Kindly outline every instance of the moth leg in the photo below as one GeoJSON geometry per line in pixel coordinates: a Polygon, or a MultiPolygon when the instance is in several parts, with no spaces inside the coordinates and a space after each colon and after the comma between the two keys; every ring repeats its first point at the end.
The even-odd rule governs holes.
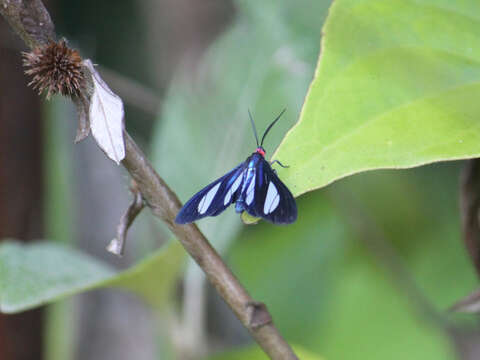
{"type": "Polygon", "coordinates": [[[270,165],[273,165],[274,163],[278,163],[281,167],[286,168],[290,167],[287,165],[283,165],[281,162],[277,160],[272,160],[274,161],[270,162],[270,165]]]}

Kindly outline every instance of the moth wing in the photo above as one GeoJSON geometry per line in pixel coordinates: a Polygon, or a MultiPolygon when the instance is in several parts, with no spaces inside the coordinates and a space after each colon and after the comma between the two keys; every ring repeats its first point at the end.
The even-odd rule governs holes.
{"type": "Polygon", "coordinates": [[[252,202],[246,206],[246,210],[251,216],[260,217],[275,224],[289,224],[294,222],[297,218],[297,208],[295,199],[289,190],[278,177],[267,161],[262,159],[258,164],[256,171],[254,197],[252,202]]]}
{"type": "Polygon", "coordinates": [[[208,185],[193,196],[181,209],[177,215],[175,221],[178,224],[185,224],[190,223],[207,216],[216,216],[222,212],[232,203],[236,200],[238,192],[241,187],[243,179],[242,175],[246,165],[243,163],[238,166],[220,178],[208,185]]]}

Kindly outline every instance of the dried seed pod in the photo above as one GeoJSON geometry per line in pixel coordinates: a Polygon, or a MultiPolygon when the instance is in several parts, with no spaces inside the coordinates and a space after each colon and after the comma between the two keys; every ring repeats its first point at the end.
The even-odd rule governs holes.
{"type": "Polygon", "coordinates": [[[47,100],[53,95],[58,93],[72,97],[79,95],[81,90],[85,84],[85,76],[82,70],[82,59],[78,51],[69,48],[63,39],[58,42],[51,41],[46,45],[40,46],[34,49],[30,52],[23,52],[23,63],[26,68],[25,73],[33,77],[29,84],[31,86],[40,93],[46,93],[47,100]]]}

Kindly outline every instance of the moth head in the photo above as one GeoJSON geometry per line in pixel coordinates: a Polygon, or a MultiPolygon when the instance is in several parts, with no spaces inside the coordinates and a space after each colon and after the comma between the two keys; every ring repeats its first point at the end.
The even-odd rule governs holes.
{"type": "Polygon", "coordinates": [[[256,153],[260,154],[263,157],[265,157],[265,153],[266,153],[263,147],[261,146],[260,146],[256,148],[256,153]]]}

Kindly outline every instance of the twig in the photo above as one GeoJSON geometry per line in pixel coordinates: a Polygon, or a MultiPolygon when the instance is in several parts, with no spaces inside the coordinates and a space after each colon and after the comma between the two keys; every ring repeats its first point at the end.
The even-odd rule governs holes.
{"type": "MultiPolygon", "coordinates": [[[[293,351],[274,326],[266,306],[260,305],[252,299],[246,290],[239,282],[207,240],[195,225],[179,226],[174,223],[174,219],[181,206],[177,197],[154,170],[150,163],[131,137],[125,131],[126,158],[121,162],[136,182],[141,193],[154,214],[164,221],[189,253],[199,265],[213,285],[260,346],[272,359],[298,359],[293,351]]],[[[41,0],[0,0],[0,11],[12,27],[31,48],[38,46],[55,37],[53,24],[41,0]]],[[[84,89],[83,93],[88,99],[88,91],[84,89]]]]}
{"type": "Polygon", "coordinates": [[[130,204],[125,214],[121,217],[120,222],[117,228],[117,236],[113,239],[111,241],[107,247],[107,250],[115,255],[119,256],[123,256],[127,235],[128,229],[134,221],[144,207],[143,198],[135,182],[133,181],[130,189],[133,196],[132,202],[130,204]]]}

